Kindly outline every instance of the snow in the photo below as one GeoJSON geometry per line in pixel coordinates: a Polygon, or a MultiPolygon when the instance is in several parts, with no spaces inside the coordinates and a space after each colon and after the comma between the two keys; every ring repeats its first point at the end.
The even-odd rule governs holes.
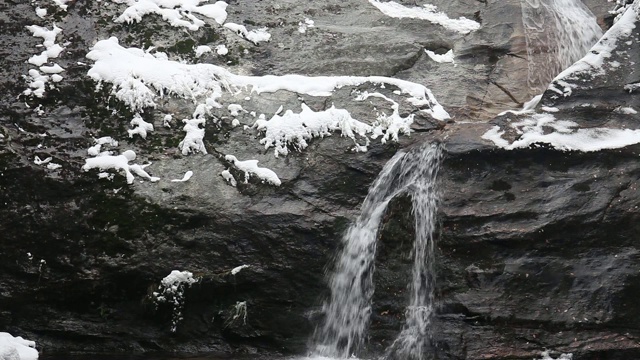
{"type": "Polygon", "coordinates": [[[233,176],[228,170],[229,169],[224,169],[220,174],[231,186],[235,187],[237,186],[237,182],[235,178],[233,176]]]}
{"type": "Polygon", "coordinates": [[[543,351],[541,354],[542,358],[539,360],[571,360],[574,358],[573,357],[572,353],[562,353],[559,357],[555,358],[551,357],[549,351],[543,351]]]}
{"type": "Polygon", "coordinates": [[[414,105],[429,108],[422,111],[438,120],[449,120],[449,115],[436,100],[431,91],[423,85],[403,80],[378,76],[361,77],[357,76],[322,76],[312,77],[292,74],[280,76],[249,76],[235,75],[223,68],[212,64],[185,64],[157,57],[138,48],[122,48],[115,37],[96,43],[86,57],[95,62],[87,74],[98,83],[104,81],[114,84],[114,95],[136,112],[146,107],[156,107],[155,98],[159,96],[172,95],[190,99],[205,98],[212,103],[208,106],[221,107],[215,100],[222,96],[223,90],[237,92],[250,87],[250,91],[259,94],[265,92],[270,93],[282,90],[313,96],[330,96],[335,89],[347,86],[357,86],[368,83],[397,86],[403,94],[409,95],[408,101],[414,105]]]}
{"type": "Polygon", "coordinates": [[[48,157],[43,160],[38,156],[35,156],[34,163],[36,165],[44,165],[52,161],[52,157],[48,157]]]}
{"type": "Polygon", "coordinates": [[[383,13],[388,16],[396,18],[409,18],[425,20],[444,27],[449,30],[455,31],[463,34],[467,34],[480,28],[480,24],[475,21],[461,17],[457,19],[450,19],[445,13],[437,11],[437,6],[426,4],[421,7],[407,7],[394,1],[386,2],[382,2],[378,0],[369,0],[370,3],[383,13]]]}
{"type": "Polygon", "coordinates": [[[69,5],[65,5],[73,0],[52,0],[55,4],[59,6],[61,9],[66,11],[68,6],[69,5]]]}
{"type": "Polygon", "coordinates": [[[189,180],[193,175],[193,171],[187,171],[184,175],[182,179],[172,179],[171,182],[185,182],[189,180]]]}
{"type": "Polygon", "coordinates": [[[4,332],[0,332],[0,359],[5,360],[37,360],[39,355],[35,347],[36,345],[34,341],[25,340],[25,339],[19,336],[15,337],[8,333],[4,332]]]}
{"type": "Polygon", "coordinates": [[[430,58],[435,61],[439,63],[454,63],[454,57],[453,49],[451,49],[446,53],[441,55],[437,54],[432,51],[428,50],[424,50],[430,58]]]}
{"type": "Polygon", "coordinates": [[[171,128],[171,126],[170,124],[173,118],[174,117],[170,114],[168,114],[164,116],[163,121],[163,126],[166,128],[171,128]]]}
{"type": "Polygon", "coordinates": [[[53,163],[51,162],[46,165],[47,169],[52,170],[56,170],[62,168],[62,165],[55,163],[53,163]]]}
{"type": "Polygon", "coordinates": [[[125,23],[129,23],[140,22],[145,15],[154,14],[160,15],[163,19],[175,27],[184,27],[195,32],[206,23],[192,14],[195,13],[212,19],[216,22],[221,25],[226,21],[227,15],[226,9],[228,4],[220,0],[213,4],[198,5],[202,0],[112,0],[114,3],[125,3],[128,7],[116,20],[116,22],[125,23]]]}
{"type": "Polygon", "coordinates": [[[614,112],[621,114],[628,115],[634,115],[638,113],[634,108],[630,107],[619,107],[614,110],[614,112]]]}
{"type": "Polygon", "coordinates": [[[627,91],[630,93],[638,89],[640,89],[640,83],[631,83],[633,84],[628,84],[623,87],[625,91],[627,91]]]}
{"type": "Polygon", "coordinates": [[[210,47],[206,45],[199,45],[201,46],[197,46],[195,50],[195,56],[198,57],[202,56],[204,54],[212,51],[211,47],[210,47]]]}
{"type": "Polygon", "coordinates": [[[251,266],[247,265],[242,265],[237,267],[236,267],[231,270],[231,274],[234,275],[238,274],[240,271],[251,266]]]}
{"type": "Polygon", "coordinates": [[[188,271],[173,270],[170,274],[163,278],[157,292],[153,292],[153,298],[156,304],[163,303],[167,303],[171,304],[173,308],[171,332],[176,332],[178,323],[182,320],[182,310],[184,306],[185,298],[185,289],[198,281],[198,279],[194,278],[192,273],[188,271]]]}
{"type": "Polygon", "coordinates": [[[342,135],[355,140],[356,135],[364,136],[372,131],[373,127],[352,118],[348,111],[343,109],[338,109],[333,106],[329,110],[315,112],[306,105],[302,104],[302,111],[297,114],[288,109],[283,115],[274,115],[268,122],[263,116],[257,120],[253,126],[266,135],[259,141],[268,149],[274,146],[274,153],[276,157],[288,154],[288,147],[291,146],[299,150],[305,149],[308,145],[307,141],[315,137],[322,137],[330,135],[332,131],[340,130],[342,135]]]}
{"type": "Polygon", "coordinates": [[[541,143],[548,144],[559,150],[589,152],[607,149],[615,149],[640,143],[640,130],[625,129],[595,128],[579,129],[577,123],[564,120],[556,120],[553,114],[546,113],[534,115],[517,122],[513,122],[508,125],[520,136],[511,144],[501,136],[506,132],[497,125],[483,134],[482,138],[491,141],[498,147],[509,150],[520,148],[526,148],[532,145],[541,143]]]}
{"type": "Polygon", "coordinates": [[[301,33],[306,33],[307,29],[315,27],[315,25],[314,21],[309,19],[310,18],[305,18],[304,21],[299,22],[298,25],[298,31],[301,33]]]}
{"type": "Polygon", "coordinates": [[[186,125],[182,128],[186,133],[185,137],[179,144],[179,148],[182,152],[183,155],[187,155],[191,153],[195,153],[199,152],[203,154],[207,154],[207,151],[203,142],[203,140],[205,133],[205,129],[200,127],[200,125],[204,126],[206,121],[204,118],[197,118],[195,119],[184,119],[183,121],[186,125]]]}
{"type": "Polygon", "coordinates": [[[231,104],[228,106],[228,110],[232,116],[238,116],[240,111],[244,110],[243,109],[241,105],[237,104],[231,104]]]}
{"type": "Polygon", "coordinates": [[[131,120],[130,124],[134,128],[128,130],[129,137],[132,138],[137,134],[144,139],[146,139],[148,132],[154,131],[154,127],[151,123],[145,122],[139,114],[135,114],[133,119],[131,120]]]}
{"type": "Polygon", "coordinates": [[[235,32],[239,36],[251,42],[255,45],[257,45],[261,42],[268,42],[272,36],[268,32],[266,27],[257,29],[251,31],[247,30],[245,26],[233,23],[224,23],[224,27],[229,29],[235,32]]]}
{"type": "Polygon", "coordinates": [[[226,155],[225,160],[231,163],[239,170],[245,172],[245,183],[248,183],[248,181],[251,176],[255,176],[259,178],[263,183],[265,182],[276,186],[280,186],[281,182],[276,173],[269,169],[265,168],[258,167],[258,160],[253,160],[239,161],[235,156],[231,155],[226,155]]]}
{"type": "Polygon", "coordinates": [[[63,47],[55,43],[56,38],[63,30],[53,24],[52,31],[37,25],[31,25],[26,27],[32,33],[34,37],[39,37],[43,39],[42,45],[45,49],[40,54],[31,56],[27,61],[33,65],[39,67],[39,71],[35,69],[30,69],[25,77],[28,83],[29,88],[22,93],[25,95],[32,95],[38,97],[43,97],[47,83],[52,77],[54,82],[59,82],[63,78],[58,74],[65,70],[57,64],[46,66],[45,65],[51,58],[57,58],[64,49],[63,47]],[[43,74],[56,74],[51,76],[43,74]]]}
{"type": "Polygon", "coordinates": [[[41,18],[45,18],[47,14],[47,9],[45,8],[36,7],[36,15],[41,18]]]}
{"type": "Polygon", "coordinates": [[[603,75],[607,72],[602,68],[606,61],[616,49],[618,41],[623,41],[633,33],[638,14],[637,13],[640,2],[636,2],[636,6],[628,7],[622,16],[590,50],[584,57],[557,75],[549,87],[549,89],[565,96],[571,96],[573,85],[567,81],[577,79],[580,74],[588,74],[594,77],[603,75]],[[561,86],[563,89],[557,89],[556,84],[561,86]]]}
{"type": "Polygon", "coordinates": [[[173,270],[171,273],[161,280],[161,285],[165,287],[166,292],[172,292],[177,290],[177,287],[183,284],[187,284],[190,285],[195,283],[199,281],[194,278],[192,273],[188,271],[173,270]]]}
{"type": "Polygon", "coordinates": [[[529,114],[534,112],[535,108],[538,104],[542,98],[542,94],[534,96],[531,100],[530,100],[524,103],[522,109],[518,110],[509,110],[499,113],[498,116],[502,116],[507,114],[510,113],[516,115],[529,114]]]}
{"type": "Polygon", "coordinates": [[[112,138],[107,136],[108,137],[103,137],[96,139],[94,139],[95,145],[89,148],[87,151],[89,156],[98,156],[102,154],[105,155],[109,155],[113,154],[109,151],[109,152],[102,153],[102,146],[104,145],[108,145],[113,147],[117,147],[119,143],[112,138]]]}
{"type": "Polygon", "coordinates": [[[228,50],[226,46],[227,45],[222,44],[221,45],[217,45],[215,48],[217,54],[221,56],[227,55],[229,51],[228,50]]]}
{"type": "Polygon", "coordinates": [[[144,169],[146,167],[151,164],[143,165],[134,164],[129,166],[129,161],[135,160],[136,156],[135,152],[131,150],[127,150],[120,155],[114,156],[110,155],[106,155],[85,159],[85,164],[82,168],[83,171],[87,171],[96,168],[102,171],[107,170],[115,170],[124,174],[128,184],[132,184],[134,181],[134,173],[137,175],[154,182],[158,181],[159,178],[150,176],[144,169]]]}

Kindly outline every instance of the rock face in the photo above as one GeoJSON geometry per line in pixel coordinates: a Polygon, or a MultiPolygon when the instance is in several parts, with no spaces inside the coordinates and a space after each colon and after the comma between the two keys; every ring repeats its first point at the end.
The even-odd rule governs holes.
{"type": "MultiPolygon", "coordinates": [[[[71,1],[66,12],[51,4],[45,21],[36,16],[34,6],[17,1],[1,4],[0,56],[6,60],[0,78],[0,152],[0,244],[4,261],[0,265],[0,329],[36,340],[43,354],[144,352],[302,354],[321,315],[321,303],[326,294],[325,274],[340,244],[340,236],[356,215],[369,186],[385,163],[396,151],[430,141],[443,141],[447,153],[440,172],[441,203],[437,255],[437,313],[434,319],[433,355],[441,359],[531,359],[545,349],[573,353],[577,359],[629,359],[640,355],[637,297],[638,267],[638,145],[592,153],[562,152],[546,147],[505,151],[480,137],[494,125],[505,127],[515,119],[509,114],[484,123],[499,112],[517,107],[536,93],[525,85],[528,65],[519,1],[433,1],[453,19],[462,16],[482,22],[481,29],[464,36],[422,20],[388,18],[365,1],[279,2],[229,1],[228,20],[254,28],[268,25],[272,41],[255,46],[212,23],[192,33],[171,26],[156,15],[135,24],[113,23],[125,6],[111,2],[71,1]],[[156,129],[146,140],[126,137],[132,112],[87,78],[89,47],[110,36],[118,36],[122,45],[145,48],[159,46],[172,58],[224,65],[237,74],[374,75],[391,76],[427,85],[458,124],[436,121],[402,99],[401,116],[414,115],[413,134],[385,143],[372,139],[366,153],[352,152],[353,140],[335,135],[310,141],[306,149],[276,158],[260,144],[258,131],[235,126],[225,106],[206,126],[205,144],[209,154],[183,156],[176,147],[184,134],[178,130],[193,110],[190,101],[166,98],[143,115],[156,129]],[[18,75],[34,67],[24,61],[41,50],[24,26],[34,24],[51,26],[53,21],[62,28],[67,46],[58,59],[65,78],[42,98],[19,96],[27,85],[18,75]],[[140,160],[154,162],[147,170],[164,180],[127,184],[122,176],[109,181],[80,170],[94,137],[111,136],[121,141],[117,151],[134,148],[140,160]],[[201,281],[185,289],[185,304],[175,333],[170,332],[174,307],[152,301],[161,279],[175,269],[191,271],[201,281]],[[223,158],[230,153],[276,171],[283,185],[271,186],[254,179],[242,183],[244,175],[223,158]],[[193,46],[224,44],[230,49],[227,55],[208,53],[196,60],[193,46]],[[443,53],[453,48],[457,65],[433,62],[423,50],[443,53]],[[228,168],[238,181],[237,187],[227,185],[219,173],[228,168]],[[34,156],[62,165],[58,170],[34,163],[34,156]],[[303,35],[297,29],[305,17],[316,21],[303,35]],[[162,127],[165,113],[173,113],[172,129],[162,127]],[[187,171],[194,171],[192,180],[172,183],[187,171]],[[232,269],[249,265],[233,275],[232,269]]],[[[413,230],[410,200],[400,197],[391,203],[380,233],[370,342],[362,354],[382,352],[402,327],[413,230]]],[[[584,127],[634,128],[639,116],[618,111],[623,107],[638,107],[637,93],[623,88],[639,81],[631,70],[638,59],[637,28],[629,45],[612,59],[622,64],[599,77],[576,76],[570,97],[547,91],[541,104],[559,109],[555,117],[569,119],[584,127]]],[[[330,98],[287,93],[224,95],[247,110],[275,114],[280,106],[298,111],[303,102],[316,112],[335,106],[348,109],[355,118],[372,120],[376,110],[390,107],[383,98],[354,104],[352,92],[377,91],[396,100],[395,88],[381,89],[370,84],[336,90],[330,98]]],[[[605,27],[606,1],[586,1],[605,27]]],[[[250,127],[255,119],[245,112],[237,120],[250,127]]],[[[509,133],[505,135],[512,142],[519,134],[509,133]]]]}

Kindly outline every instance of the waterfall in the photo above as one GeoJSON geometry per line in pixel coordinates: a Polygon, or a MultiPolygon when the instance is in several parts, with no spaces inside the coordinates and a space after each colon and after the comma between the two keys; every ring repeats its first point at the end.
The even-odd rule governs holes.
{"type": "Polygon", "coordinates": [[[344,247],[337,259],[336,267],[329,281],[331,292],[330,298],[323,308],[325,316],[324,324],[316,330],[314,355],[342,358],[348,358],[357,352],[363,342],[371,311],[371,299],[374,291],[373,276],[377,234],[381,219],[390,200],[401,193],[410,193],[413,202],[416,230],[416,239],[414,247],[414,263],[412,271],[412,281],[409,287],[411,296],[406,314],[406,322],[400,335],[394,343],[394,351],[406,354],[419,354],[411,357],[420,358],[427,338],[429,319],[432,311],[434,275],[433,270],[433,233],[436,208],[435,180],[442,152],[439,145],[429,144],[407,153],[399,152],[385,166],[371,187],[363,204],[361,214],[353,225],[348,229],[343,238],[344,247]]]}
{"type": "Polygon", "coordinates": [[[542,93],[547,87],[550,81],[563,70],[584,56],[603,34],[597,23],[596,18],[581,0],[521,0],[522,18],[526,41],[528,60],[528,86],[538,93],[542,93]]]}

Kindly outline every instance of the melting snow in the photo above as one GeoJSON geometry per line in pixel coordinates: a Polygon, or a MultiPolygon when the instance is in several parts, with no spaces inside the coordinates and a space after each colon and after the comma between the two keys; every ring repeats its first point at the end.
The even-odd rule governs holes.
{"type": "Polygon", "coordinates": [[[370,3],[386,15],[395,18],[410,18],[426,20],[432,23],[443,26],[447,29],[461,33],[466,34],[479,29],[480,25],[478,22],[461,17],[458,19],[450,19],[445,13],[437,11],[437,6],[426,4],[421,7],[407,7],[394,1],[386,2],[382,2],[378,0],[369,0],[370,3]]]}
{"type": "Polygon", "coordinates": [[[484,134],[481,138],[492,141],[496,146],[509,150],[520,148],[526,148],[537,143],[546,143],[559,150],[568,151],[579,151],[588,152],[606,149],[615,149],[640,143],[640,130],[601,128],[578,129],[578,124],[572,121],[558,120],[551,114],[536,114],[521,121],[510,123],[509,126],[515,130],[519,137],[511,144],[501,136],[506,132],[496,125],[484,134]],[[551,132],[545,130],[552,130],[551,132]]]}
{"type": "Polygon", "coordinates": [[[261,182],[266,182],[276,186],[280,186],[281,182],[276,173],[269,169],[265,168],[258,167],[258,160],[253,160],[239,161],[235,156],[231,155],[226,155],[225,160],[231,163],[239,170],[245,172],[245,183],[247,183],[249,179],[252,175],[257,177],[263,181],[261,182]]]}

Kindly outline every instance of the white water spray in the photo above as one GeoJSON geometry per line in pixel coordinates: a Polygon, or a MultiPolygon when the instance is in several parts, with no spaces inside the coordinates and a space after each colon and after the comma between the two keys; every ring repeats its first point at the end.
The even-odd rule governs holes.
{"type": "Polygon", "coordinates": [[[409,306],[406,312],[406,323],[401,333],[390,350],[409,358],[421,359],[428,337],[428,327],[433,306],[433,287],[435,280],[433,269],[433,234],[437,199],[435,188],[435,181],[442,152],[439,145],[428,145],[407,153],[398,153],[387,163],[371,188],[363,204],[361,215],[346,233],[343,239],[344,247],[337,260],[336,267],[330,279],[331,297],[324,307],[325,319],[324,325],[316,330],[314,355],[325,356],[336,358],[347,358],[355,354],[363,343],[371,312],[371,299],[374,291],[373,278],[377,234],[381,219],[390,200],[401,193],[409,193],[412,197],[416,224],[416,240],[414,248],[415,259],[412,274],[413,280],[409,287],[411,296],[409,306]]]}
{"type": "Polygon", "coordinates": [[[538,93],[542,93],[547,87],[550,81],[563,70],[584,56],[603,34],[597,23],[596,18],[581,0],[521,0],[522,15],[529,62],[528,67],[528,86],[538,93]]]}

